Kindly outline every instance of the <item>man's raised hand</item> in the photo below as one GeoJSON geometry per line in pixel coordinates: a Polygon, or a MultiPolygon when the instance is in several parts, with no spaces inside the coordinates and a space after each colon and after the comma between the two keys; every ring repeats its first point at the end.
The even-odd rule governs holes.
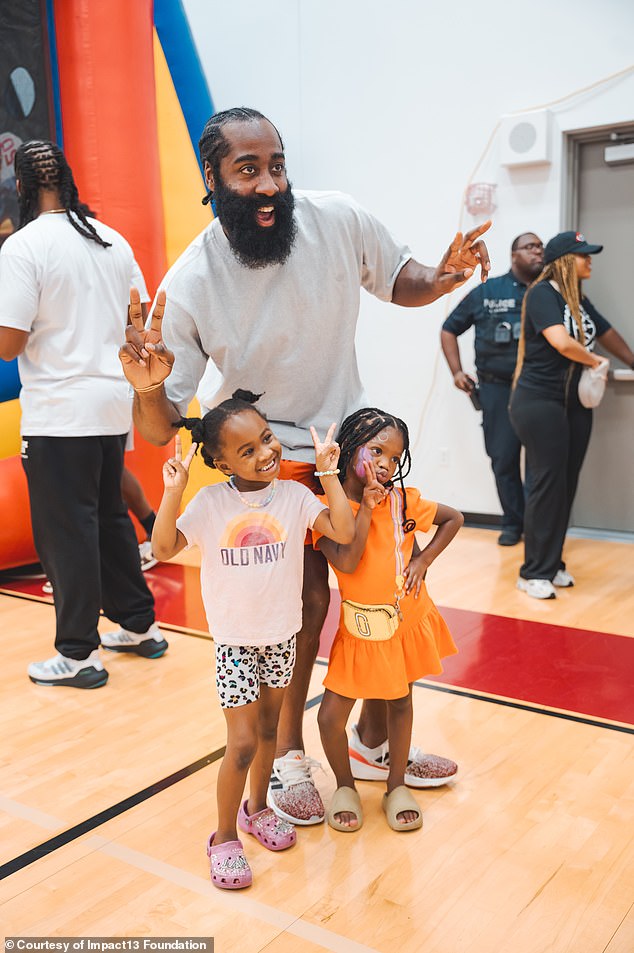
{"type": "Polygon", "coordinates": [[[489,254],[485,243],[480,237],[492,226],[490,220],[464,234],[458,232],[436,269],[436,275],[435,279],[443,294],[462,284],[471,276],[479,265],[481,269],[481,280],[486,281],[490,268],[489,254]]]}
{"type": "Polygon", "coordinates": [[[166,299],[164,291],[159,292],[152,314],[150,329],[145,329],[142,309],[139,292],[135,287],[130,290],[129,323],[126,329],[126,342],[118,352],[126,378],[138,393],[157,389],[170,373],[174,362],[174,354],[164,346],[161,329],[166,299]]]}

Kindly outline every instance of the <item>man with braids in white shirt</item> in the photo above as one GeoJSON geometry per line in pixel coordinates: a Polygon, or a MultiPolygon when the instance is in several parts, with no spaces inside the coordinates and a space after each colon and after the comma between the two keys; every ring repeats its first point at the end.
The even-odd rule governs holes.
{"type": "Polygon", "coordinates": [[[86,215],[71,170],[62,150],[50,141],[30,140],[16,151],[15,167],[20,213],[19,229],[6,240],[0,251],[0,359],[11,360],[17,356],[22,388],[20,395],[21,411],[22,460],[28,484],[34,542],[43,567],[53,587],[56,618],[56,657],[28,665],[29,678],[38,685],[88,689],[104,685],[109,677],[98,652],[100,643],[111,650],[155,658],[163,655],[168,646],[155,623],[154,601],[142,575],[136,536],[121,495],[124,444],[132,422],[129,389],[116,356],[131,286],[144,281],[129,245],[118,232],[86,215]],[[119,624],[120,630],[100,635],[97,627],[102,607],[106,616],[119,624]]]}

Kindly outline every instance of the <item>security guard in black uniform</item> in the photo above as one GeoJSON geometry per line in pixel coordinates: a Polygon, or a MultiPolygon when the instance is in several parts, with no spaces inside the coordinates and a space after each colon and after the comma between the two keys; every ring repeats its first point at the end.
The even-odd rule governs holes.
{"type": "Polygon", "coordinates": [[[491,461],[499,499],[503,512],[501,533],[498,538],[499,545],[510,546],[519,542],[523,530],[524,496],[520,467],[521,445],[508,418],[508,404],[517,355],[517,343],[519,339],[522,301],[527,287],[539,274],[543,267],[543,242],[533,233],[524,233],[516,238],[511,247],[511,269],[507,274],[492,278],[469,293],[444,322],[441,334],[441,346],[454,379],[455,386],[470,395],[476,406],[478,398],[483,414],[483,426],[486,451],[491,461]],[[473,325],[475,334],[475,360],[478,384],[463,371],[457,338],[473,325]]]}

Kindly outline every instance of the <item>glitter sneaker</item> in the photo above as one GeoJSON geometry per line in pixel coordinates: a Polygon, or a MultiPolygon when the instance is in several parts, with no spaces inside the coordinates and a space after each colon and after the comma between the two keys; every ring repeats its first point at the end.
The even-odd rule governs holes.
{"type": "MultiPolygon", "coordinates": [[[[455,780],[459,771],[456,762],[431,754],[424,753],[417,747],[412,746],[409,751],[407,768],[405,774],[405,785],[416,788],[425,788],[441,786],[455,780]]],[[[369,748],[361,742],[356,723],[352,727],[349,745],[349,757],[353,777],[357,780],[386,780],[389,773],[389,751],[387,741],[375,748],[369,748]]]]}
{"type": "Polygon", "coordinates": [[[323,802],[312,779],[312,770],[321,767],[320,763],[307,756],[300,750],[292,750],[282,757],[274,760],[267,796],[267,803],[279,817],[295,825],[306,826],[324,822],[325,812],[323,802]]]}
{"type": "Polygon", "coordinates": [[[38,685],[70,687],[87,689],[100,687],[106,684],[109,676],[100,659],[98,650],[94,650],[85,660],[70,659],[59,654],[49,660],[31,663],[28,667],[28,674],[31,681],[38,685]]]}
{"type": "Polygon", "coordinates": [[[156,623],[153,623],[145,633],[137,633],[121,628],[115,631],[101,634],[101,643],[104,648],[116,652],[130,654],[136,654],[146,658],[159,658],[167,651],[168,645],[156,623]]]}

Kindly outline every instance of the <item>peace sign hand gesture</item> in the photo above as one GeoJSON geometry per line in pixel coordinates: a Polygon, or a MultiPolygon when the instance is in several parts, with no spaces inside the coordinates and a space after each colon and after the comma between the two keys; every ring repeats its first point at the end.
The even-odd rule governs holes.
{"type": "Polygon", "coordinates": [[[321,442],[314,427],[310,426],[310,431],[313,441],[315,449],[316,469],[319,472],[335,470],[339,459],[340,449],[338,444],[332,439],[336,428],[336,424],[332,423],[323,442],[321,442]]]}
{"type": "Polygon", "coordinates": [[[162,323],[165,307],[166,297],[164,291],[159,292],[152,315],[150,328],[145,330],[139,292],[135,287],[130,290],[129,323],[126,329],[126,343],[120,348],[119,355],[125,376],[138,394],[157,389],[170,374],[174,361],[174,354],[166,348],[162,338],[162,323]]]}
{"type": "Polygon", "coordinates": [[[386,495],[385,487],[377,480],[376,469],[373,461],[363,460],[363,468],[365,472],[365,484],[362,497],[362,504],[371,510],[373,509],[385,499],[386,495]]]}
{"type": "Polygon", "coordinates": [[[182,444],[180,436],[177,434],[175,438],[175,451],[174,456],[170,458],[164,463],[162,471],[165,491],[175,491],[182,495],[188,481],[189,469],[198,445],[193,442],[190,449],[184,460],[182,458],[182,444]]]}

